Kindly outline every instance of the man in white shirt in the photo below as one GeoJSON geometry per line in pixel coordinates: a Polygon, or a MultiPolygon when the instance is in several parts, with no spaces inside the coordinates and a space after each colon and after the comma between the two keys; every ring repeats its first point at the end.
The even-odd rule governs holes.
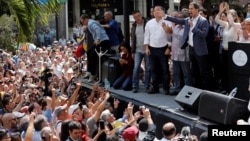
{"type": "Polygon", "coordinates": [[[245,42],[249,43],[250,41],[250,18],[248,18],[244,20],[241,24],[241,30],[239,32],[239,41],[241,42],[245,42]]]}
{"type": "Polygon", "coordinates": [[[171,36],[164,30],[163,26],[167,26],[168,22],[164,20],[165,13],[163,12],[165,11],[163,7],[159,6],[155,6],[154,9],[154,18],[147,22],[145,29],[144,40],[144,44],[146,49],[145,51],[146,55],[149,55],[149,60],[151,68],[152,73],[153,87],[147,93],[152,94],[159,93],[159,88],[160,78],[162,78],[163,88],[165,94],[168,95],[169,93],[169,85],[170,81],[169,72],[168,59],[167,52],[169,52],[168,44],[168,40],[171,36]]]}

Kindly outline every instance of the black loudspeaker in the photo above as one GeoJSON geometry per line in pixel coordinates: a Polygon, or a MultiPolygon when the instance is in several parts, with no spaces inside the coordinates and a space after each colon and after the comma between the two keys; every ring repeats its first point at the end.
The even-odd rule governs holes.
{"type": "Polygon", "coordinates": [[[108,74],[108,79],[110,83],[111,87],[112,86],[114,82],[117,78],[121,76],[121,69],[119,61],[120,57],[118,56],[114,56],[116,57],[110,57],[108,61],[109,61],[108,74]]]}
{"type": "Polygon", "coordinates": [[[196,88],[185,85],[175,98],[175,101],[181,105],[184,109],[185,110],[189,112],[196,113],[198,113],[199,98],[201,93],[202,93],[203,90],[196,88]]]}
{"type": "Polygon", "coordinates": [[[232,97],[218,93],[207,91],[203,91],[200,97],[199,107],[199,111],[198,114],[201,118],[212,121],[219,124],[236,124],[237,119],[243,119],[247,120],[249,116],[249,112],[247,108],[248,104],[248,102],[244,100],[232,97]]]}
{"type": "Polygon", "coordinates": [[[112,85],[117,78],[121,76],[121,69],[119,61],[120,57],[118,56],[111,56],[103,62],[102,67],[102,80],[104,81],[106,77],[109,80],[111,87],[112,85]]]}
{"type": "Polygon", "coordinates": [[[229,86],[229,90],[231,90],[235,88],[236,87],[238,88],[237,93],[235,96],[235,97],[240,99],[247,100],[247,102],[250,98],[250,95],[248,89],[248,85],[250,85],[249,78],[250,80],[250,51],[249,44],[247,43],[233,42],[229,42],[228,53],[228,69],[229,86]]]}

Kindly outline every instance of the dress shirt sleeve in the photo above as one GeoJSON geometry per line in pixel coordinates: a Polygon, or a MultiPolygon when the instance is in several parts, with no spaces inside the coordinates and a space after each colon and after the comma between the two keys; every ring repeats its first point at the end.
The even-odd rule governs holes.
{"type": "Polygon", "coordinates": [[[144,37],[144,45],[147,45],[145,44],[149,45],[150,41],[150,34],[149,25],[150,24],[146,23],[144,37]]]}

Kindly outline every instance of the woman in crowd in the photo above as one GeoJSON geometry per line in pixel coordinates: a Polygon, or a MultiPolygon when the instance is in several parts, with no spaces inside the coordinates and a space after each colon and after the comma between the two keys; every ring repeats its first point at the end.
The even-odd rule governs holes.
{"type": "Polygon", "coordinates": [[[114,83],[113,84],[113,88],[116,89],[120,89],[120,88],[124,90],[131,90],[132,88],[132,77],[133,71],[134,61],[132,57],[131,50],[131,48],[129,44],[125,42],[122,42],[119,47],[119,50],[122,54],[122,56],[119,62],[121,66],[122,73],[120,77],[116,79],[114,83]]]}
{"type": "Polygon", "coordinates": [[[219,12],[216,16],[215,19],[216,23],[217,23],[222,26],[223,30],[222,44],[222,69],[223,67],[222,74],[222,89],[223,89],[227,92],[229,92],[228,79],[228,57],[228,43],[232,41],[237,41],[238,39],[238,35],[236,34],[240,29],[240,25],[238,15],[237,17],[237,12],[233,9],[229,9],[229,4],[225,2],[220,3],[219,12]]]}

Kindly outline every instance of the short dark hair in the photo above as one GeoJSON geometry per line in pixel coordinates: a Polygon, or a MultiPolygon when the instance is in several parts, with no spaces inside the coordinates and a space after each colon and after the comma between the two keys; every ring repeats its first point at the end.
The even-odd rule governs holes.
{"type": "Polygon", "coordinates": [[[142,13],[138,10],[134,10],[132,13],[132,15],[136,13],[142,13]]]}
{"type": "Polygon", "coordinates": [[[69,127],[69,131],[73,131],[75,129],[81,129],[81,124],[79,122],[75,121],[71,121],[69,124],[68,129],[69,127]]]}
{"type": "Polygon", "coordinates": [[[37,131],[41,131],[43,127],[42,125],[46,122],[48,122],[46,117],[45,116],[40,114],[41,115],[37,115],[34,121],[34,129],[37,131]]]}
{"type": "Polygon", "coordinates": [[[81,17],[81,19],[89,19],[89,16],[86,14],[82,14],[81,17]]]}
{"type": "Polygon", "coordinates": [[[208,15],[207,10],[203,8],[199,9],[199,11],[202,11],[204,15],[208,15]]]}
{"type": "Polygon", "coordinates": [[[6,104],[7,106],[12,98],[11,95],[7,94],[4,94],[3,98],[2,99],[2,105],[5,109],[6,108],[6,104]]]}
{"type": "Polygon", "coordinates": [[[157,5],[155,7],[154,5],[154,9],[156,7],[158,7],[165,12],[165,8],[163,6],[157,5]]]}
{"type": "Polygon", "coordinates": [[[250,1],[248,1],[246,5],[246,6],[250,5],[250,1]]]}
{"type": "Polygon", "coordinates": [[[119,52],[121,52],[121,48],[120,50],[121,47],[125,47],[128,51],[129,54],[131,54],[131,48],[128,42],[127,42],[124,41],[120,43],[119,47],[119,52]]]}
{"type": "Polygon", "coordinates": [[[215,15],[219,13],[219,10],[217,9],[212,9],[211,11],[211,15],[215,15]]]}
{"type": "Polygon", "coordinates": [[[195,9],[200,9],[200,5],[196,2],[192,2],[188,5],[193,5],[195,9]]]}

